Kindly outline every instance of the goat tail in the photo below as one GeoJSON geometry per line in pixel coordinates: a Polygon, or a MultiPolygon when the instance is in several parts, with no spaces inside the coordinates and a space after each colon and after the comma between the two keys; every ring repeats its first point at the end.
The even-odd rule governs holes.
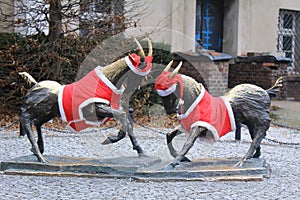
{"type": "Polygon", "coordinates": [[[276,94],[283,86],[283,77],[279,77],[276,81],[272,87],[266,90],[269,95],[272,94],[276,94]]]}
{"type": "Polygon", "coordinates": [[[25,72],[19,72],[19,74],[26,82],[30,87],[34,86],[37,82],[29,73],[25,72]]]}

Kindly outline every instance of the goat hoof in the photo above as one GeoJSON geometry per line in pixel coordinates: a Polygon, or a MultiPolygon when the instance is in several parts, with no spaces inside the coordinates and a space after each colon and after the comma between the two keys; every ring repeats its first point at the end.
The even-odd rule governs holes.
{"type": "Polygon", "coordinates": [[[50,161],[49,161],[43,157],[38,157],[38,162],[40,162],[46,164],[50,164],[50,161]]]}
{"type": "Polygon", "coordinates": [[[172,163],[168,165],[164,168],[162,169],[165,170],[174,170],[175,167],[172,163]]]}
{"type": "Polygon", "coordinates": [[[103,145],[114,143],[115,143],[121,140],[123,137],[118,137],[120,136],[115,137],[114,136],[110,137],[107,137],[105,141],[102,142],[103,145]]]}
{"type": "Polygon", "coordinates": [[[191,162],[191,160],[186,157],[183,157],[183,158],[181,162],[191,162]]]}
{"type": "Polygon", "coordinates": [[[261,154],[260,152],[256,152],[253,156],[253,158],[258,158],[262,155],[261,154]]]}
{"type": "Polygon", "coordinates": [[[245,161],[240,161],[236,164],[235,165],[234,167],[242,167],[244,162],[245,161]]]}
{"type": "Polygon", "coordinates": [[[50,163],[48,160],[43,157],[41,153],[39,153],[33,148],[31,148],[31,150],[33,153],[33,155],[37,157],[38,162],[45,163],[45,164],[50,163]]]}
{"type": "Polygon", "coordinates": [[[149,156],[144,153],[138,153],[138,157],[142,158],[149,157],[149,156]]]}
{"type": "Polygon", "coordinates": [[[105,140],[100,144],[105,145],[113,143],[110,138],[106,138],[106,140],[105,140]]]}

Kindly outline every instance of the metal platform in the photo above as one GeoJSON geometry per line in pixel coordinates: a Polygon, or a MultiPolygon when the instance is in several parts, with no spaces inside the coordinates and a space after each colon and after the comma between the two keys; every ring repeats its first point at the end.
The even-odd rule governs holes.
{"type": "Polygon", "coordinates": [[[67,157],[48,155],[43,156],[49,161],[49,164],[38,163],[36,157],[32,155],[22,157],[19,157],[10,161],[1,162],[1,170],[4,174],[17,175],[57,176],[99,177],[100,178],[130,178],[142,181],[227,181],[231,180],[238,181],[260,181],[270,176],[270,170],[268,165],[264,159],[251,159],[245,163],[242,167],[233,167],[239,160],[239,158],[196,159],[191,162],[182,163],[173,170],[162,170],[169,162],[156,157],[145,157],[141,158],[135,157],[123,157],[108,159],[91,159],[85,158],[67,157]]]}

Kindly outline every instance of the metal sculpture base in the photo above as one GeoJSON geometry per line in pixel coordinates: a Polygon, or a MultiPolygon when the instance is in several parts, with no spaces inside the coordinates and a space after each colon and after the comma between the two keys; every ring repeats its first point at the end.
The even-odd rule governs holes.
{"type": "Polygon", "coordinates": [[[136,180],[147,181],[226,181],[230,180],[239,181],[259,181],[270,176],[270,168],[264,159],[250,159],[241,167],[233,167],[240,160],[237,158],[231,158],[197,159],[190,162],[182,163],[173,170],[161,170],[170,162],[164,161],[156,157],[123,157],[108,159],[93,159],[70,157],[63,157],[59,156],[45,155],[50,164],[44,164],[37,161],[36,157],[32,155],[27,156],[21,157],[5,162],[1,162],[1,169],[5,174],[24,175],[57,176],[70,176],[91,177],[114,178],[131,178],[136,180]]]}

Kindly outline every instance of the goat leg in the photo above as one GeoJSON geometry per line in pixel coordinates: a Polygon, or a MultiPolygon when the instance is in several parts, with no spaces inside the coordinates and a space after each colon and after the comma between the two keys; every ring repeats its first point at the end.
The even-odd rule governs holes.
{"type": "Polygon", "coordinates": [[[98,117],[112,117],[121,121],[121,129],[118,134],[117,136],[111,136],[107,138],[106,139],[106,140],[102,142],[103,145],[117,142],[124,138],[127,132],[133,146],[133,149],[137,151],[139,156],[142,157],[142,156],[146,156],[143,151],[141,147],[139,145],[133,133],[133,119],[128,115],[130,115],[129,111],[128,113],[118,110],[116,110],[107,105],[103,104],[97,104],[96,107],[96,113],[98,117]]]}
{"type": "Polygon", "coordinates": [[[267,132],[263,131],[264,132],[258,131],[256,136],[254,137],[252,142],[247,152],[244,156],[235,166],[236,167],[241,167],[247,159],[248,159],[258,156],[259,153],[260,155],[260,146],[261,142],[265,136],[267,132]],[[259,152],[257,152],[254,154],[255,151],[258,151],[259,149],[259,152]]]}
{"type": "Polygon", "coordinates": [[[131,109],[130,108],[128,114],[127,118],[129,122],[128,130],[128,134],[131,142],[133,146],[133,150],[136,150],[140,158],[141,157],[146,157],[147,155],[145,154],[143,150],[138,143],[136,137],[134,136],[133,129],[134,118],[133,117],[133,110],[131,109]]]}
{"type": "Polygon", "coordinates": [[[253,154],[253,158],[259,158],[261,155],[261,148],[259,145],[256,149],[255,153],[253,154]]]}
{"type": "MultiPolygon", "coordinates": [[[[183,133],[184,132],[180,130],[181,126],[180,126],[176,128],[172,131],[166,134],[168,135],[166,135],[167,141],[167,145],[170,153],[172,157],[176,158],[178,155],[178,153],[173,146],[172,141],[175,137],[175,136],[179,135],[183,133]]],[[[190,162],[190,160],[186,157],[185,156],[182,160],[182,162],[190,162]]]]}
{"type": "Polygon", "coordinates": [[[48,163],[48,162],[43,156],[39,149],[38,145],[37,144],[34,140],[32,127],[30,122],[27,121],[27,122],[22,123],[22,126],[27,135],[28,138],[30,142],[32,147],[31,150],[36,157],[37,157],[38,161],[44,163],[48,163]]]}
{"type": "Polygon", "coordinates": [[[107,139],[103,141],[102,144],[104,145],[113,143],[117,142],[122,139],[126,136],[126,132],[122,131],[124,130],[119,130],[118,135],[116,136],[110,136],[106,138],[107,139]]]}
{"type": "Polygon", "coordinates": [[[172,141],[175,137],[176,136],[182,133],[182,132],[179,131],[178,127],[175,128],[175,129],[168,133],[167,134],[166,136],[167,144],[169,151],[172,157],[177,158],[175,157],[179,154],[178,153],[173,146],[172,141]]]}
{"type": "Polygon", "coordinates": [[[24,128],[22,122],[21,124],[21,120],[19,124],[19,129],[20,133],[19,136],[22,137],[20,136],[25,136],[26,134],[26,132],[24,128]]]}
{"type": "Polygon", "coordinates": [[[175,168],[175,166],[179,165],[185,158],[185,156],[193,145],[194,145],[195,140],[199,137],[199,134],[205,129],[202,127],[193,127],[191,131],[182,149],[178,154],[174,160],[164,169],[167,170],[171,170],[175,168]]]}
{"type": "Polygon", "coordinates": [[[123,112],[112,108],[108,105],[104,104],[96,104],[96,113],[97,117],[102,118],[108,117],[113,118],[120,120],[121,124],[121,131],[120,129],[117,136],[113,136],[107,137],[105,141],[102,142],[104,145],[117,142],[122,139],[126,136],[127,128],[127,123],[126,114],[123,112]]]}
{"type": "Polygon", "coordinates": [[[44,152],[44,141],[41,129],[41,125],[35,125],[38,135],[38,138],[37,142],[39,150],[41,153],[42,155],[44,152]]]}

